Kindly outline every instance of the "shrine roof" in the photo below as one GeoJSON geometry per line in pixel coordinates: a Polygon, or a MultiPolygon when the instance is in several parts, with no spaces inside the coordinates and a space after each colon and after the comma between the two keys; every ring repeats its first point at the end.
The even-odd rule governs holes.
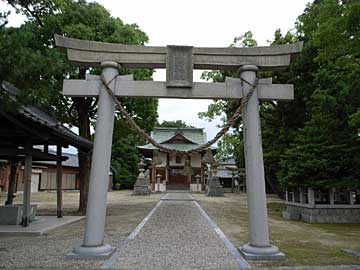
{"type": "MultiPolygon", "coordinates": [[[[57,120],[56,118],[34,106],[18,104],[19,107],[15,110],[0,110],[0,118],[2,122],[2,130],[5,137],[1,137],[2,140],[6,141],[8,146],[21,145],[25,142],[26,138],[32,137],[33,143],[35,145],[40,145],[45,144],[52,145],[61,144],[64,146],[70,145],[88,151],[93,147],[93,143],[90,141],[76,134],[57,120]]],[[[10,103],[16,108],[17,96],[19,91],[15,86],[3,80],[0,84],[0,91],[3,91],[8,94],[10,103]]]]}
{"type": "Polygon", "coordinates": [[[151,132],[151,137],[155,139],[156,141],[160,143],[164,143],[172,138],[178,134],[180,134],[188,140],[194,143],[195,144],[201,144],[206,142],[207,138],[206,134],[203,129],[204,128],[168,128],[164,127],[166,128],[155,128],[155,130],[151,132]]]}
{"type": "MultiPolygon", "coordinates": [[[[62,156],[64,156],[68,158],[67,160],[62,162],[62,166],[65,167],[69,167],[78,168],[79,166],[78,159],[78,155],[73,153],[62,152],[62,156]]],[[[36,165],[42,164],[46,164],[56,166],[56,161],[38,161],[37,160],[36,165]]],[[[48,153],[49,152],[51,154],[56,155],[56,151],[49,149],[48,153]]]]}
{"type": "MultiPolygon", "coordinates": [[[[199,145],[191,144],[162,144],[166,147],[170,149],[176,150],[185,151],[191,150],[196,148],[199,145]]],[[[148,145],[140,146],[138,148],[146,150],[154,150],[158,148],[156,147],[151,144],[146,144],[148,145]]]]}
{"type": "MultiPolygon", "coordinates": [[[[200,144],[206,143],[207,139],[207,136],[203,128],[170,128],[164,127],[166,128],[155,128],[155,130],[151,132],[151,137],[158,142],[171,149],[186,151],[196,148],[200,144]],[[180,137],[184,137],[185,141],[181,143],[172,142],[174,143],[169,143],[172,139],[180,135],[180,137]]],[[[141,149],[153,150],[158,148],[150,144],[145,145],[137,147],[141,149]]]]}

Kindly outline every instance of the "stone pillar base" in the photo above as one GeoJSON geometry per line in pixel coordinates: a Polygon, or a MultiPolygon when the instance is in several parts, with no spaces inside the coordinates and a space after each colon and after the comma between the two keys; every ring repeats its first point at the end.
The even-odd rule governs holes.
{"type": "Polygon", "coordinates": [[[206,196],[213,197],[223,197],[224,195],[223,191],[223,187],[220,185],[218,186],[209,186],[206,192],[206,196]]]}
{"type": "Polygon", "coordinates": [[[74,248],[74,250],[66,255],[66,259],[90,260],[105,260],[111,257],[114,252],[117,249],[108,244],[104,244],[100,246],[90,247],[82,246],[74,248]]]}
{"type": "Polygon", "coordinates": [[[242,254],[245,259],[250,260],[283,260],[286,258],[285,254],[280,251],[279,250],[276,246],[260,247],[251,246],[250,244],[245,244],[245,245],[239,248],[240,253],[242,254]]]}
{"type": "Polygon", "coordinates": [[[148,185],[136,185],[135,184],[134,189],[131,195],[138,196],[144,196],[149,195],[151,194],[151,190],[150,190],[148,185]]]}
{"type": "Polygon", "coordinates": [[[219,181],[219,178],[216,176],[214,176],[210,178],[207,190],[206,191],[206,196],[215,197],[220,197],[224,196],[223,188],[219,181]]]}

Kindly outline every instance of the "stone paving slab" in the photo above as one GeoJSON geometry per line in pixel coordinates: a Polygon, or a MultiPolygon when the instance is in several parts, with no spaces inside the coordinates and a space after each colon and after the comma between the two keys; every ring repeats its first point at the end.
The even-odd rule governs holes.
{"type": "Polygon", "coordinates": [[[240,267],[239,262],[206,219],[198,208],[190,194],[181,194],[171,193],[177,195],[173,196],[169,196],[158,205],[156,210],[133,240],[129,240],[119,247],[112,259],[104,263],[103,268],[109,269],[144,270],[156,269],[161,270],[206,270],[233,270],[246,269],[240,267]]]}
{"type": "Polygon", "coordinates": [[[54,216],[37,216],[37,220],[30,223],[29,227],[22,227],[19,225],[0,225],[0,235],[5,236],[33,236],[46,234],[50,231],[60,227],[66,225],[76,222],[86,217],[83,216],[65,216],[61,218],[58,218],[54,216]]]}

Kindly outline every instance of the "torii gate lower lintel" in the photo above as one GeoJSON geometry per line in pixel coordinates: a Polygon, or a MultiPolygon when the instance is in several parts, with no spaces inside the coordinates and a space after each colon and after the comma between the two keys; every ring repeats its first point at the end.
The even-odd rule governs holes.
{"type": "MultiPolygon", "coordinates": [[[[55,35],[56,45],[67,50],[69,60],[77,64],[102,67],[102,75],[116,96],[198,99],[240,99],[248,94],[251,85],[241,83],[240,79],[227,78],[225,83],[192,83],[192,68],[220,69],[240,69],[240,78],[254,85],[257,70],[278,70],[288,66],[292,55],[300,53],[302,49],[302,43],[276,46],[251,48],[196,48],[184,46],[152,47],[104,43],[78,40],[55,35]],[[167,70],[167,82],[139,81],[133,81],[131,75],[119,76],[118,70],[120,66],[124,67],[162,68],[166,66],[167,70]]],[[[90,75],[84,80],[64,80],[63,95],[74,96],[99,96],[98,114],[91,169],[84,242],[81,246],[76,248],[69,256],[73,258],[109,258],[115,249],[104,242],[104,234],[108,181],[106,181],[110,162],[115,105],[114,101],[106,91],[99,77],[90,75]]],[[[293,85],[273,84],[271,78],[258,80],[258,85],[247,105],[243,114],[245,147],[245,152],[249,229],[249,243],[239,248],[244,257],[248,259],[280,259],[286,256],[274,246],[270,245],[267,216],[266,197],[259,111],[259,99],[284,101],[293,99],[293,85]]]]}

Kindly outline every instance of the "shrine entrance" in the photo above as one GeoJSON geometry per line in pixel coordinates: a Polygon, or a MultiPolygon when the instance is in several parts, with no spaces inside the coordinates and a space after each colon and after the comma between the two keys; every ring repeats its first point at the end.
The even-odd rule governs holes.
{"type": "Polygon", "coordinates": [[[115,107],[125,116],[134,130],[150,143],[166,153],[191,155],[199,153],[207,149],[227,132],[239,117],[243,119],[248,210],[249,243],[239,248],[244,258],[261,260],[284,258],[284,254],[276,247],[270,244],[267,214],[264,171],[259,111],[259,100],[268,100],[285,101],[294,99],[293,84],[272,84],[272,78],[257,79],[257,70],[284,70],[290,63],[292,56],[301,52],[302,43],[266,47],[244,48],[199,48],[186,46],[155,47],[115,44],[78,40],[55,35],[57,47],[66,49],[69,60],[74,64],[102,68],[102,76],[88,76],[86,80],[64,80],[63,94],[69,96],[95,97],[99,95],[98,112],[90,178],[85,234],[82,246],[75,248],[71,256],[75,258],[109,258],[115,249],[104,241],[104,233],[108,184],[107,175],[109,171],[115,107]],[[136,125],[116,97],[143,97],[201,99],[241,99],[241,104],[235,113],[214,138],[206,143],[187,151],[181,151],[167,148],[155,141],[136,125]],[[119,76],[119,68],[166,68],[166,82],[134,81],[131,75],[119,76]],[[207,83],[193,82],[193,68],[201,69],[240,71],[240,78],[226,78],[225,83],[207,83]]]}
{"type": "Polygon", "coordinates": [[[190,188],[190,183],[188,177],[188,176],[182,174],[182,169],[174,168],[170,168],[169,179],[169,183],[168,181],[167,188],[169,190],[180,190],[185,189],[189,190],[190,188]]]}

